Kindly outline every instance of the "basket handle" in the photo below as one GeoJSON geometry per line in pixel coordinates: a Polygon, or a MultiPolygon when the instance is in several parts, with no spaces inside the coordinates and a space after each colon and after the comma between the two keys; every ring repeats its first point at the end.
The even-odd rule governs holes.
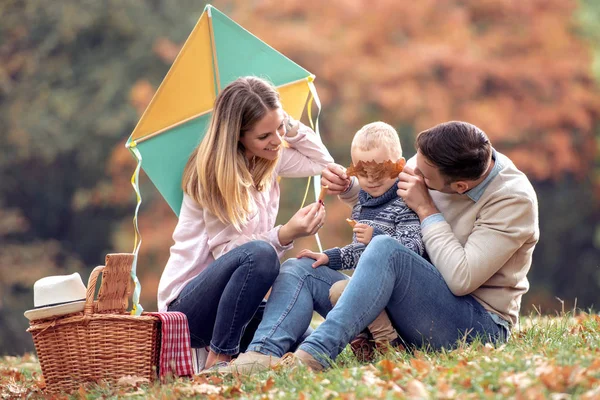
{"type": "Polygon", "coordinates": [[[89,278],[87,287],[85,307],[84,308],[84,315],[88,316],[94,313],[94,302],[95,290],[98,277],[100,273],[104,270],[105,266],[97,266],[92,272],[89,278]]]}

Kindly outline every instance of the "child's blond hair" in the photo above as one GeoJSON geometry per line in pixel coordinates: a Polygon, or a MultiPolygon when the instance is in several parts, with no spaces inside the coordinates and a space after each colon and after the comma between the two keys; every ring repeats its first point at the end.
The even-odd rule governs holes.
{"type": "Polygon", "coordinates": [[[396,161],[402,157],[402,149],[398,135],[396,130],[390,125],[381,121],[374,122],[364,125],[355,135],[351,145],[351,149],[357,149],[362,151],[366,151],[382,147],[387,149],[389,153],[396,161]]]}

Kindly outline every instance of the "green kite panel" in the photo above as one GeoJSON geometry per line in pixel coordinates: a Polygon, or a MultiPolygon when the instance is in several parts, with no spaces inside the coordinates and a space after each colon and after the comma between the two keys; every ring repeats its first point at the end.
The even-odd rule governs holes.
{"type": "Polygon", "coordinates": [[[181,181],[185,165],[190,155],[204,136],[212,114],[207,114],[178,126],[170,130],[138,144],[138,148],[142,156],[142,167],[152,182],[178,217],[179,215],[183,199],[183,193],[181,187],[181,181]]]}
{"type": "Polygon", "coordinates": [[[216,9],[211,7],[212,20],[220,84],[222,90],[227,84],[240,77],[252,75],[270,80],[274,85],[278,86],[308,77],[310,73],[288,58],[262,41],[216,9]]]}

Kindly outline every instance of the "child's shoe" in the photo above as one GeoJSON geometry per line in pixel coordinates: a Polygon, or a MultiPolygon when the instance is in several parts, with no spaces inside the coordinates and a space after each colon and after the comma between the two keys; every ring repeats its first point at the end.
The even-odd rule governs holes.
{"type": "Polygon", "coordinates": [[[363,362],[370,362],[373,360],[375,353],[375,343],[367,332],[363,331],[356,336],[350,343],[351,349],[358,361],[363,362]]]}
{"type": "Polygon", "coordinates": [[[398,337],[391,341],[375,341],[375,348],[377,352],[383,355],[387,354],[391,351],[404,351],[405,348],[400,337],[398,337]]]}

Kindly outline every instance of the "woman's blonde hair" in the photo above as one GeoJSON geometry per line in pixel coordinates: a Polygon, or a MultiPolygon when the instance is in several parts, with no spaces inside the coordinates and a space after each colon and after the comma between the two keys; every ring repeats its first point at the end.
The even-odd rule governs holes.
{"type": "Polygon", "coordinates": [[[253,210],[254,204],[250,190],[254,185],[258,191],[267,190],[272,181],[277,159],[269,160],[257,157],[252,162],[253,168],[249,169],[244,148],[239,139],[246,132],[252,129],[267,113],[280,107],[279,94],[271,84],[259,78],[253,77],[242,77],[229,84],[216,98],[212,117],[206,135],[191,155],[185,167],[182,180],[183,191],[190,196],[204,208],[215,215],[222,223],[230,223],[239,231],[253,210]]]}

